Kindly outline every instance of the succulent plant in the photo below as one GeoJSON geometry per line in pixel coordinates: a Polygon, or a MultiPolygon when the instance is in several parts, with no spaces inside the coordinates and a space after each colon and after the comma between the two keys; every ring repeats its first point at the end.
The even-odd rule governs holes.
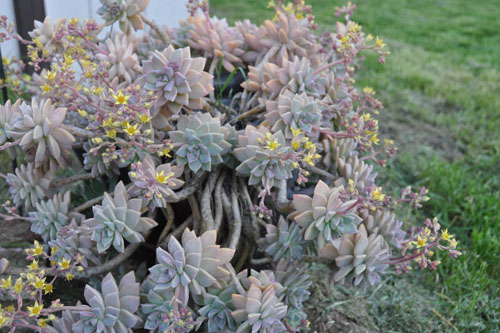
{"type": "Polygon", "coordinates": [[[114,36],[107,38],[101,46],[107,53],[99,53],[96,55],[99,60],[105,63],[109,63],[107,72],[110,79],[117,77],[120,79],[125,81],[130,84],[142,73],[142,69],[139,63],[137,56],[134,52],[136,42],[135,37],[133,34],[128,35],[120,33],[115,33],[114,36]]]}
{"type": "Polygon", "coordinates": [[[45,197],[50,184],[50,179],[38,169],[36,169],[32,163],[22,164],[15,170],[15,174],[8,173],[6,181],[10,186],[9,190],[13,203],[17,206],[24,205],[25,210],[28,210],[45,197]]]}
{"type": "Polygon", "coordinates": [[[215,244],[216,240],[216,230],[207,231],[199,237],[192,231],[186,229],[183,234],[181,239],[182,245],[175,237],[171,237],[168,244],[168,251],[163,250],[160,246],[156,251],[158,264],[150,268],[150,278],[156,284],[154,290],[159,291],[170,289],[175,289],[180,302],[187,305],[190,291],[192,296],[201,295],[203,289],[212,286],[219,286],[217,280],[226,277],[230,273],[222,267],[230,261],[234,254],[234,250],[226,248],[221,248],[215,244]]]}
{"type": "Polygon", "coordinates": [[[338,249],[331,245],[326,246],[320,250],[320,255],[325,258],[335,260],[336,270],[333,276],[333,283],[342,283],[347,282],[356,285],[360,284],[365,291],[368,284],[373,285],[381,281],[380,275],[385,273],[385,269],[388,267],[389,251],[385,245],[385,241],[381,235],[372,234],[368,236],[367,232],[363,224],[360,224],[357,234],[345,235],[338,249]]]}
{"type": "Polygon", "coordinates": [[[204,306],[198,310],[200,315],[207,318],[208,332],[224,332],[229,331],[233,332],[236,331],[236,323],[231,314],[235,309],[232,303],[232,294],[236,292],[235,288],[228,286],[230,287],[211,290],[204,296],[204,306]]]}
{"type": "Polygon", "coordinates": [[[346,139],[327,138],[322,141],[325,153],[323,160],[323,162],[328,170],[336,172],[338,160],[341,158],[345,159],[358,153],[355,151],[357,144],[355,140],[350,138],[346,139]]]}
{"type": "Polygon", "coordinates": [[[2,145],[9,139],[11,139],[9,132],[12,130],[12,126],[14,122],[20,115],[20,106],[21,100],[19,99],[12,105],[9,99],[4,105],[0,105],[0,145],[2,145]]]}
{"type": "Polygon", "coordinates": [[[306,248],[306,242],[302,237],[302,231],[299,225],[292,221],[289,224],[286,219],[281,215],[277,226],[270,223],[266,223],[266,235],[264,239],[259,240],[259,245],[264,248],[265,252],[273,257],[273,261],[277,262],[283,258],[288,261],[300,259],[304,253],[306,248]]]}
{"type": "Polygon", "coordinates": [[[293,327],[297,327],[302,324],[302,320],[307,319],[307,315],[303,310],[303,304],[310,296],[309,288],[312,283],[310,277],[306,272],[306,267],[299,268],[294,264],[281,259],[275,269],[276,280],[284,287],[279,292],[278,296],[288,307],[288,309],[286,317],[289,324],[293,327]]]}
{"type": "Polygon", "coordinates": [[[265,115],[265,120],[261,125],[268,127],[273,132],[282,131],[287,139],[291,140],[293,137],[291,129],[298,129],[310,136],[317,136],[319,133],[312,128],[315,126],[319,126],[321,122],[321,113],[315,99],[306,95],[305,93],[300,94],[294,94],[287,89],[279,95],[278,101],[266,101],[266,106],[267,112],[265,115]]]}
{"type": "Polygon", "coordinates": [[[356,200],[344,200],[339,196],[344,190],[342,186],[330,188],[327,184],[320,180],[316,186],[312,197],[296,193],[293,197],[293,204],[296,211],[290,214],[288,218],[292,219],[304,228],[304,239],[309,240],[316,240],[319,248],[324,247],[327,243],[331,243],[336,247],[340,246],[341,239],[342,235],[356,233],[357,227],[362,220],[356,213],[356,200]]]}
{"type": "Polygon", "coordinates": [[[305,267],[300,268],[296,265],[285,260],[281,259],[278,263],[274,271],[275,278],[283,287],[278,294],[281,299],[290,307],[301,309],[303,304],[309,297],[310,293],[308,289],[312,283],[312,281],[306,271],[305,267]]]}
{"type": "Polygon", "coordinates": [[[93,177],[97,177],[104,174],[110,177],[120,174],[119,165],[116,159],[112,159],[108,164],[108,161],[103,159],[103,154],[106,154],[106,148],[102,147],[98,149],[98,148],[92,146],[89,142],[85,142],[83,145],[85,152],[83,155],[84,159],[83,164],[84,164],[84,168],[92,173],[93,177]]]}
{"type": "MultiPolygon", "coordinates": [[[[73,333],[73,326],[76,322],[80,320],[79,313],[66,310],[61,313],[62,314],[61,318],[57,317],[52,321],[52,325],[46,328],[47,333],[73,333]]],[[[79,301],[77,306],[80,306],[79,301]]]]}
{"type": "Polygon", "coordinates": [[[346,186],[349,179],[353,180],[355,186],[358,191],[363,192],[366,188],[371,187],[374,183],[377,173],[373,172],[373,166],[366,163],[358,158],[359,157],[355,155],[348,157],[345,161],[342,157],[338,159],[338,165],[337,169],[339,174],[342,177],[335,181],[335,186],[346,186]]]}
{"type": "Polygon", "coordinates": [[[142,233],[156,226],[156,222],[150,218],[146,217],[141,217],[141,210],[142,202],[140,198],[129,199],[125,185],[121,181],[115,186],[114,196],[112,197],[107,193],[104,194],[104,198],[101,205],[96,205],[92,207],[94,217],[86,220],[83,224],[92,229],[92,240],[97,241],[97,247],[99,254],[105,251],[112,245],[118,252],[124,252],[124,239],[132,243],[136,243],[144,241],[142,233]]]}
{"type": "MultiPolygon", "coordinates": [[[[72,143],[76,140],[62,125],[68,109],[60,107],[55,108],[50,99],[41,100],[39,103],[34,97],[30,105],[22,103],[20,107],[21,116],[15,121],[9,134],[16,139],[20,138],[19,146],[24,150],[33,154],[36,168],[42,166],[44,162],[50,159],[57,162],[60,166],[64,167],[72,151],[72,143]]],[[[51,169],[55,168],[51,164],[51,169]]]]}
{"type": "Polygon", "coordinates": [[[187,165],[195,173],[200,170],[211,171],[213,166],[223,162],[222,156],[230,150],[231,146],[224,138],[224,134],[220,122],[219,118],[212,118],[209,113],[196,113],[189,116],[182,116],[177,123],[177,130],[168,132],[175,151],[177,164],[181,166],[187,165]]]}
{"type": "Polygon", "coordinates": [[[246,295],[232,294],[232,302],[236,309],[232,314],[233,318],[239,323],[237,333],[254,332],[285,332],[286,329],[282,321],[287,312],[287,306],[280,302],[272,284],[263,289],[251,283],[246,295]]]}
{"type": "Polygon", "coordinates": [[[57,232],[65,225],[68,223],[69,218],[68,214],[71,201],[71,193],[67,191],[64,195],[56,194],[50,199],[46,201],[37,202],[35,205],[36,209],[34,212],[30,212],[31,231],[41,236],[43,240],[47,242],[55,240],[57,236],[57,232]]]}
{"type": "Polygon", "coordinates": [[[363,223],[368,233],[371,234],[381,235],[388,244],[398,249],[401,248],[402,241],[404,240],[405,233],[402,229],[402,222],[398,220],[393,212],[380,209],[374,211],[362,210],[360,215],[363,219],[363,223]]]}
{"type": "Polygon", "coordinates": [[[66,19],[62,18],[57,19],[54,23],[47,15],[42,23],[36,19],[34,22],[34,30],[27,33],[34,41],[38,41],[48,53],[59,52],[64,52],[65,44],[65,40],[57,37],[57,33],[64,28],[65,22],[66,24],[66,19]]]}
{"type": "Polygon", "coordinates": [[[173,166],[169,163],[160,165],[156,167],[154,162],[151,156],[147,155],[141,162],[137,162],[133,167],[129,175],[132,180],[132,185],[129,191],[133,196],[142,198],[145,204],[151,203],[152,207],[166,207],[166,199],[171,198],[175,193],[173,190],[180,188],[185,182],[179,179],[183,172],[183,167],[173,166]]]}
{"type": "Polygon", "coordinates": [[[173,289],[165,289],[167,290],[160,291],[150,290],[147,296],[147,303],[143,303],[141,306],[142,312],[148,316],[145,322],[144,328],[152,331],[157,330],[163,333],[167,329],[170,323],[165,320],[169,313],[173,310],[174,306],[175,305],[171,302],[175,302],[174,297],[173,289]]]}
{"type": "Polygon", "coordinates": [[[210,93],[213,89],[212,82],[214,77],[203,70],[205,65],[205,59],[200,57],[192,58],[189,47],[178,49],[174,49],[171,45],[161,52],[157,51],[154,52],[151,59],[143,62],[143,67],[144,73],[143,77],[145,89],[153,92],[156,97],[153,123],[155,127],[162,129],[168,124],[167,118],[174,114],[178,114],[183,106],[192,109],[202,109],[202,98],[210,93]]]}
{"type": "Polygon", "coordinates": [[[140,303],[139,292],[139,283],[136,282],[134,272],[132,271],[123,276],[118,286],[111,273],[107,274],[101,282],[101,293],[87,284],[85,288],[84,296],[89,306],[87,306],[88,310],[78,312],[80,318],[72,327],[74,333],[101,332],[132,332],[132,330],[141,320],[136,314],[140,303]]]}
{"type": "Polygon", "coordinates": [[[271,100],[275,99],[283,88],[284,84],[277,79],[278,72],[280,71],[280,67],[273,63],[265,62],[255,66],[248,66],[247,80],[240,85],[246,90],[250,92],[255,92],[263,100],[271,100]]]}
{"type": "Polygon", "coordinates": [[[214,61],[222,59],[222,64],[225,70],[232,72],[236,66],[242,65],[242,57],[245,52],[242,48],[244,42],[241,36],[237,30],[228,26],[226,19],[219,20],[216,17],[208,19],[197,14],[194,16],[190,16],[184,24],[187,26],[188,31],[187,42],[190,47],[203,53],[208,57],[216,59],[214,61]]]}
{"type": "Polygon", "coordinates": [[[238,136],[238,148],[234,149],[233,153],[241,163],[236,169],[239,174],[245,176],[249,176],[249,185],[255,185],[261,183],[265,188],[270,189],[275,185],[275,180],[284,180],[292,178],[293,162],[289,159],[282,159],[281,156],[291,153],[291,148],[285,142],[285,137],[281,131],[272,134],[264,127],[256,128],[251,125],[247,125],[243,134],[238,136]]]}
{"type": "Polygon", "coordinates": [[[132,25],[135,30],[143,29],[143,21],[141,13],[148,7],[149,0],[100,0],[102,6],[96,11],[105,20],[105,25],[110,25],[117,21],[118,21],[121,30],[126,33],[130,33],[130,25],[132,25]]]}
{"type": "MultiPolygon", "coordinates": [[[[253,37],[249,47],[258,49],[263,47],[270,50],[275,45],[278,49],[273,61],[279,64],[284,59],[291,59],[295,56],[315,58],[315,54],[319,51],[319,46],[314,41],[314,37],[311,32],[308,20],[304,19],[298,20],[294,14],[277,11],[278,19],[276,23],[267,19],[259,29],[259,34],[253,37]]],[[[245,37],[247,43],[251,40],[248,33],[245,37]]]]}
{"type": "Polygon", "coordinates": [[[48,242],[51,248],[52,249],[57,249],[51,253],[52,257],[58,262],[62,261],[62,259],[71,260],[79,254],[83,257],[80,264],[84,267],[87,267],[89,261],[95,265],[99,265],[100,261],[98,256],[95,242],[91,238],[92,230],[84,225],[81,225],[81,221],[84,219],[84,215],[78,215],[73,218],[70,224],[59,229],[56,239],[48,242]]]}

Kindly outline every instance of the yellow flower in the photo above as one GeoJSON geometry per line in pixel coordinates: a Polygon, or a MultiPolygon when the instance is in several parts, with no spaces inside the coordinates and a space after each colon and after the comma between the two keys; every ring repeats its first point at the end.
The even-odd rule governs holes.
{"type": "Polygon", "coordinates": [[[454,238],[453,237],[451,234],[449,234],[447,229],[446,228],[443,232],[442,230],[442,235],[441,235],[443,240],[448,240],[448,241],[454,238]]]}
{"type": "Polygon", "coordinates": [[[377,201],[384,201],[385,199],[385,194],[382,193],[382,187],[376,187],[372,194],[372,198],[377,201]]]}
{"type": "Polygon", "coordinates": [[[115,104],[118,105],[127,105],[128,103],[128,99],[131,97],[128,95],[123,95],[122,91],[120,90],[119,90],[117,95],[113,94],[112,95],[112,96],[115,100],[115,104]]]}
{"type": "Polygon", "coordinates": [[[6,289],[10,289],[12,285],[11,280],[11,276],[10,276],[6,279],[2,279],[1,288],[6,289]]]}
{"type": "Polygon", "coordinates": [[[67,273],[66,275],[66,279],[67,281],[71,281],[73,279],[74,275],[70,273],[67,273]]]}
{"type": "Polygon", "coordinates": [[[68,269],[70,265],[71,260],[69,260],[64,258],[63,257],[62,262],[58,262],[58,264],[61,268],[63,270],[68,269]]]}
{"type": "Polygon", "coordinates": [[[44,294],[48,294],[53,292],[53,285],[51,284],[46,284],[43,289],[44,290],[44,294]]]}
{"type": "Polygon", "coordinates": [[[156,172],[156,179],[158,183],[162,183],[163,184],[167,183],[168,179],[172,177],[175,174],[172,172],[168,173],[170,174],[164,175],[164,171],[161,171],[161,173],[156,172]]]}
{"type": "Polygon", "coordinates": [[[77,110],[80,116],[84,118],[86,118],[88,114],[86,114],[88,113],[84,110],[79,109],[77,110]]]}
{"type": "Polygon", "coordinates": [[[6,310],[9,312],[14,312],[15,309],[13,305],[10,305],[6,307],[6,310]]]}
{"type": "Polygon", "coordinates": [[[37,300],[35,303],[33,307],[29,307],[29,305],[27,308],[29,312],[29,316],[31,317],[40,315],[41,312],[43,308],[43,304],[39,305],[37,300]]]}
{"type": "Polygon", "coordinates": [[[170,155],[171,149],[170,147],[166,147],[164,148],[160,151],[159,150],[158,154],[160,157],[164,156],[169,157],[173,157],[170,155]]]}
{"type": "Polygon", "coordinates": [[[372,135],[369,139],[370,141],[376,145],[380,144],[379,143],[379,139],[377,135],[378,134],[376,134],[372,135]]]}
{"type": "Polygon", "coordinates": [[[54,72],[48,71],[46,75],[45,74],[44,78],[50,81],[53,81],[55,78],[57,73],[55,70],[54,72]]]}
{"type": "Polygon", "coordinates": [[[41,244],[37,242],[39,241],[35,241],[34,244],[35,244],[35,248],[33,249],[32,250],[34,256],[38,256],[42,254],[43,252],[43,247],[39,245],[41,244]]]}
{"type": "Polygon", "coordinates": [[[450,240],[449,241],[449,246],[454,249],[455,248],[457,247],[458,243],[456,240],[457,239],[452,239],[450,240]]]}
{"type": "Polygon", "coordinates": [[[37,277],[35,282],[32,282],[31,285],[37,289],[43,289],[45,286],[45,278],[41,279],[40,279],[37,277]]]}
{"type": "Polygon", "coordinates": [[[315,152],[310,151],[304,158],[303,161],[309,165],[312,166],[314,166],[314,162],[315,160],[320,158],[322,156],[318,154],[313,153],[315,152]]]}
{"type": "Polygon", "coordinates": [[[300,146],[300,141],[294,140],[292,142],[292,148],[293,150],[297,150],[299,149],[301,145],[300,146]]]}
{"type": "Polygon", "coordinates": [[[291,130],[293,137],[297,138],[298,137],[302,134],[303,134],[302,130],[299,128],[297,129],[291,128],[291,130]]]}
{"type": "Polygon", "coordinates": [[[103,143],[103,142],[102,138],[96,137],[94,138],[91,139],[91,140],[93,143],[98,145],[103,143]]]}
{"type": "Polygon", "coordinates": [[[363,88],[363,93],[367,95],[371,95],[375,94],[375,92],[373,88],[368,86],[367,86],[363,88]]]}
{"type": "Polygon", "coordinates": [[[384,44],[382,39],[380,39],[377,35],[376,39],[375,46],[379,48],[383,48],[387,45],[385,44],[384,44]]]}
{"type": "Polygon", "coordinates": [[[268,132],[266,134],[266,144],[264,148],[266,148],[272,151],[276,150],[281,144],[278,143],[278,139],[276,138],[273,139],[272,134],[268,132]]]}
{"type": "Polygon", "coordinates": [[[117,134],[117,131],[113,129],[109,129],[111,130],[106,130],[106,135],[104,135],[110,138],[115,138],[117,134]]]}
{"type": "Polygon", "coordinates": [[[27,266],[29,270],[34,270],[38,269],[38,260],[33,260],[32,263],[27,266]]]}
{"type": "Polygon", "coordinates": [[[74,60],[72,59],[71,55],[66,55],[65,53],[64,58],[64,62],[67,67],[69,67],[73,64],[74,60]]]}
{"type": "Polygon", "coordinates": [[[0,311],[0,327],[1,327],[6,323],[8,322],[9,318],[10,317],[4,316],[3,315],[0,311]]]}
{"type": "Polygon", "coordinates": [[[78,18],[73,18],[69,20],[69,23],[72,25],[76,25],[78,22],[78,18]]]}
{"type": "Polygon", "coordinates": [[[142,123],[146,123],[150,122],[151,118],[151,116],[150,118],[147,114],[143,114],[140,116],[140,120],[142,123]]]}
{"type": "Polygon", "coordinates": [[[110,117],[108,118],[103,121],[101,126],[104,127],[105,127],[109,128],[114,126],[118,124],[112,121],[114,120],[110,117]]]}
{"type": "Polygon", "coordinates": [[[133,126],[127,123],[127,127],[125,128],[125,132],[131,136],[136,135],[134,134],[140,133],[140,130],[137,130],[138,123],[133,126]]]}
{"type": "Polygon", "coordinates": [[[426,238],[422,238],[421,235],[418,235],[418,238],[416,244],[417,244],[417,248],[420,248],[425,246],[426,244],[426,238]]]}
{"type": "Polygon", "coordinates": [[[42,328],[48,327],[47,326],[48,319],[44,318],[45,319],[39,319],[38,322],[38,326],[42,328]]]}

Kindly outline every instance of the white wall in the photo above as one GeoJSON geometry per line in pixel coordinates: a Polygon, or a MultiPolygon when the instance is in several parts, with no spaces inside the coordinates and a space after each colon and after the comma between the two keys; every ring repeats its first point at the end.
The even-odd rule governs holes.
{"type": "MultiPolygon", "coordinates": [[[[98,22],[103,21],[96,12],[101,5],[99,0],[44,0],[46,15],[54,19],[61,17],[71,18],[75,17],[81,19],[89,18],[90,19],[95,18],[98,22]]],[[[171,27],[177,27],[180,19],[186,18],[188,14],[185,5],[188,0],[150,0],[149,5],[144,14],[149,18],[155,21],[160,25],[166,24],[171,27]]],[[[0,0],[0,15],[6,15],[9,19],[15,23],[15,15],[13,5],[13,0],[0,0]]],[[[16,41],[10,41],[1,43],[2,55],[7,56],[19,55],[19,47],[16,41]]]]}
{"type": "MultiPolygon", "coordinates": [[[[0,0],[0,15],[3,15],[7,16],[8,20],[16,25],[15,17],[15,13],[13,3],[11,0],[0,0]]],[[[9,56],[7,57],[15,56],[19,56],[19,46],[17,41],[13,40],[3,42],[0,46],[1,46],[2,56],[9,56]]]]}

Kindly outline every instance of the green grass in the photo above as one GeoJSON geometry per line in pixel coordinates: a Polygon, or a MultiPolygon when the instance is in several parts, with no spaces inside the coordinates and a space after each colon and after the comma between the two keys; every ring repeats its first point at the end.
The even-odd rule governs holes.
{"type": "MultiPolygon", "coordinates": [[[[412,184],[429,187],[432,199],[420,212],[402,215],[412,222],[425,217],[438,216],[443,226],[455,233],[464,254],[457,261],[442,257],[443,262],[436,272],[420,272],[407,277],[390,276],[374,297],[353,303],[352,308],[363,306],[370,309],[371,321],[382,331],[437,332],[454,331],[447,321],[462,332],[497,332],[500,324],[500,292],[498,278],[500,274],[500,175],[498,167],[500,160],[500,56],[500,21],[498,17],[498,2],[494,0],[471,1],[465,0],[359,0],[353,18],[363,26],[364,31],[378,35],[386,42],[391,53],[384,65],[378,64],[376,57],[368,55],[357,79],[360,86],[372,86],[386,107],[380,122],[381,132],[397,141],[401,152],[380,175],[379,179],[388,189],[412,184]]],[[[247,18],[258,24],[273,15],[266,7],[267,0],[210,0],[212,13],[220,17],[226,17],[231,21],[247,18]]],[[[309,0],[321,29],[334,28],[334,9],[347,1],[309,0]]],[[[344,303],[340,306],[349,309],[349,303],[344,303]]]]}

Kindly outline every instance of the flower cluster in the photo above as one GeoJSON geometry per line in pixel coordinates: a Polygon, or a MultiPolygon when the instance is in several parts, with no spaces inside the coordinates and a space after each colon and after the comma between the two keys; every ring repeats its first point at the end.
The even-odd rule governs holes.
{"type": "Polygon", "coordinates": [[[437,249],[458,257],[457,241],[434,220],[426,220],[425,227],[406,232],[394,209],[406,204],[418,209],[429,199],[427,189],[404,188],[399,198],[377,179],[375,163],[382,167],[398,151],[393,141],[380,137],[377,116],[383,107],[371,87],[357,87],[354,77],[365,52],[376,52],[381,63],[389,53],[382,39],[365,33],[360,25],[350,19],[355,6],[351,4],[336,10],[346,21],[337,23],[335,31],[317,35],[312,8],[303,1],[269,1],[273,15],[260,26],[246,20],[229,24],[227,20],[210,16],[206,0],[188,0],[189,17],[173,29],[158,26],[144,15],[148,0],[102,0],[98,12],[104,21],[44,18],[24,41],[4,15],[0,17],[0,41],[14,39],[28,46],[28,63],[12,58],[2,59],[7,75],[0,85],[8,88],[14,98],[0,106],[0,150],[16,161],[14,172],[0,175],[9,186],[10,200],[0,204],[0,218],[31,224],[31,231],[45,242],[27,250],[29,266],[9,267],[9,260],[0,259],[1,286],[18,304],[0,307],[0,327],[46,332],[130,332],[136,329],[176,332],[204,330],[211,332],[298,332],[309,325],[303,304],[308,299],[311,282],[304,260],[329,263],[333,284],[348,283],[366,288],[379,282],[392,264],[400,272],[410,271],[411,263],[434,269],[440,262],[433,256],[437,249]],[[91,280],[84,292],[85,303],[68,306],[46,299],[58,277],[83,280],[102,275],[101,281],[91,280]],[[132,271],[116,279],[130,256],[149,265],[146,276],[132,271]],[[36,70],[31,76],[24,73],[27,64],[36,70]],[[118,26],[101,34],[103,25],[118,26]],[[148,33],[133,32],[148,27],[148,33]]]}

